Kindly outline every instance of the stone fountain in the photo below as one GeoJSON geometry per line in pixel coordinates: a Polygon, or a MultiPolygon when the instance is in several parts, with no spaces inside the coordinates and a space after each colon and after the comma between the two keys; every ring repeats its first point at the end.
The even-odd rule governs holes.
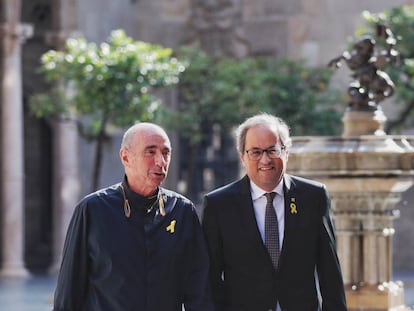
{"type": "Polygon", "coordinates": [[[363,36],[355,42],[352,52],[347,51],[331,61],[330,65],[338,66],[343,60],[353,72],[353,79],[348,88],[349,104],[343,116],[343,132],[341,137],[294,137],[293,146],[290,152],[288,169],[290,173],[325,182],[331,195],[333,214],[337,236],[338,253],[342,268],[349,311],[409,310],[404,303],[404,284],[393,280],[392,269],[392,242],[394,231],[393,221],[400,215],[395,205],[399,202],[401,195],[413,184],[414,166],[414,137],[386,135],[384,131],[385,116],[378,102],[393,94],[394,86],[387,74],[382,70],[387,64],[396,60],[399,54],[394,48],[395,40],[388,28],[378,24],[377,33],[382,35],[388,45],[386,49],[378,51],[375,47],[376,41],[369,36],[363,36]]]}

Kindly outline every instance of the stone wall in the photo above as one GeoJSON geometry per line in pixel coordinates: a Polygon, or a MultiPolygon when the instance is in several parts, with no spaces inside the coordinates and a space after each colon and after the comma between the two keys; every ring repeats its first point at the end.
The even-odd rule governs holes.
{"type": "MultiPolygon", "coordinates": [[[[117,1],[105,0],[79,1],[79,23],[81,32],[89,39],[99,41],[107,37],[111,29],[124,27],[129,35],[137,39],[161,44],[174,48],[184,43],[193,43],[197,41],[206,44],[214,42],[215,47],[236,55],[250,54],[259,55],[287,56],[296,59],[306,59],[309,64],[314,66],[327,64],[329,60],[346,50],[348,40],[352,38],[355,29],[362,24],[361,11],[379,12],[390,7],[405,4],[414,4],[414,0],[362,0],[341,1],[319,0],[259,0],[253,1],[231,0],[121,0],[117,1]],[[221,46],[224,37],[234,45],[230,48],[221,46]],[[203,31],[209,30],[208,37],[203,31]],[[197,33],[205,37],[197,37],[197,33]]],[[[414,220],[414,189],[409,189],[398,206],[401,211],[401,218],[397,219],[394,247],[394,267],[398,269],[414,269],[414,244],[412,224],[414,220]]],[[[349,81],[349,73],[345,68],[335,75],[334,83],[345,90],[349,81]]],[[[111,176],[118,176],[120,167],[116,165],[116,174],[106,171],[107,182],[102,180],[102,184],[108,184],[112,182],[111,176]]],[[[118,160],[108,155],[107,163],[113,163],[118,160]]],[[[392,113],[392,107],[385,105],[384,110],[388,113],[392,113]]]]}
{"type": "MultiPolygon", "coordinates": [[[[70,32],[77,29],[89,39],[98,42],[105,40],[113,29],[122,28],[135,39],[156,43],[175,48],[183,44],[200,44],[214,52],[221,52],[237,56],[252,55],[268,55],[276,57],[286,56],[296,59],[305,58],[309,65],[323,65],[346,49],[347,39],[352,36],[357,26],[362,23],[361,14],[363,10],[378,12],[390,7],[403,4],[414,4],[414,0],[358,0],[342,1],[320,0],[192,0],[109,0],[61,1],[60,13],[53,15],[49,10],[51,1],[39,0],[22,0],[24,22],[36,22],[38,31],[59,30],[70,32]],[[77,19],[69,17],[78,14],[77,19]]],[[[412,224],[414,220],[414,189],[409,189],[398,206],[402,217],[396,221],[396,225],[394,267],[401,269],[414,269],[414,244],[412,224]]],[[[37,57],[48,45],[36,36],[25,44],[23,64],[24,92],[26,97],[39,88],[34,69],[38,67],[37,57]]],[[[114,133],[114,140],[106,149],[103,163],[104,171],[100,184],[104,186],[119,180],[122,170],[118,157],[120,133],[114,133]]],[[[89,188],[92,146],[82,140],[80,148],[82,156],[81,163],[81,195],[87,194],[89,188]]],[[[347,70],[341,70],[335,76],[336,84],[346,87],[349,80],[347,70]]],[[[41,238],[40,222],[49,216],[40,213],[37,224],[32,224],[31,232],[38,232],[32,237],[41,238]]],[[[32,197],[33,201],[29,201],[29,216],[39,211],[39,203],[31,204],[37,200],[44,200],[39,197],[32,197]]],[[[36,125],[34,120],[27,119],[30,124],[40,131],[46,128],[36,125]]],[[[36,158],[43,158],[42,166],[51,159],[37,153],[36,158]]],[[[33,159],[29,156],[26,161],[33,164],[33,159]]],[[[0,8],[6,1],[0,0],[0,8]]],[[[32,144],[38,146],[39,139],[32,144]]],[[[49,138],[44,138],[47,146],[49,138]]],[[[32,152],[26,149],[26,154],[32,152]]],[[[34,171],[39,168],[31,167],[34,171]]]]}
{"type": "Polygon", "coordinates": [[[78,11],[80,30],[91,40],[104,40],[113,28],[123,28],[132,36],[140,40],[155,42],[174,47],[194,39],[194,31],[201,28],[211,33],[220,30],[223,37],[226,31],[231,32],[247,45],[248,51],[252,54],[266,54],[296,58],[305,58],[313,65],[326,64],[330,59],[343,51],[347,45],[347,38],[352,36],[357,26],[362,24],[361,14],[363,10],[378,12],[390,7],[405,4],[413,4],[414,0],[376,0],[354,1],[306,0],[277,1],[263,0],[252,1],[232,0],[120,0],[115,2],[108,0],[89,0],[80,2],[78,11]],[[193,19],[192,15],[197,15],[197,22],[193,19]]]}

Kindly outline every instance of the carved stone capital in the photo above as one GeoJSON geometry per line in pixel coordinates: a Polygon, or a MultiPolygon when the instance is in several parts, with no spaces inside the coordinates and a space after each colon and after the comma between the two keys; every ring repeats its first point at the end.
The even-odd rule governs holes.
{"type": "Polygon", "coordinates": [[[4,24],[0,24],[0,33],[1,37],[6,38],[19,39],[22,44],[26,39],[27,39],[32,37],[33,35],[34,29],[32,24],[24,23],[2,23],[4,24]]]}
{"type": "Polygon", "coordinates": [[[31,24],[9,23],[0,24],[0,38],[2,38],[3,49],[6,55],[11,55],[17,53],[17,54],[21,53],[18,50],[20,45],[24,43],[26,39],[32,37],[33,33],[33,27],[31,24]]]}

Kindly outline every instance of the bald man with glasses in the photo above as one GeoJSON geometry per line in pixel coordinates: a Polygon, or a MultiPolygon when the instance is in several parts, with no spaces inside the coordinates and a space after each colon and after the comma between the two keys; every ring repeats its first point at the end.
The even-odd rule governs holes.
{"type": "Polygon", "coordinates": [[[288,152],[291,142],[288,125],[281,119],[268,114],[259,114],[248,119],[239,126],[236,134],[237,148],[246,173],[244,177],[209,193],[205,196],[202,223],[207,242],[210,258],[211,280],[216,311],[347,311],[341,270],[337,254],[334,228],[331,220],[330,201],[325,185],[298,177],[286,174],[288,152]]]}

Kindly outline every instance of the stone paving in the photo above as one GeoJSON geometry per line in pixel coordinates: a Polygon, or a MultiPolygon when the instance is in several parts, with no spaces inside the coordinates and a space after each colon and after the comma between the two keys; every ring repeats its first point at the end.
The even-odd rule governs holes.
{"type": "MultiPolygon", "coordinates": [[[[56,282],[56,276],[32,276],[27,278],[0,278],[0,311],[52,311],[52,305],[53,293],[56,282]]],[[[406,306],[414,309],[414,271],[406,272],[401,272],[399,271],[394,273],[393,279],[403,281],[405,290],[405,298],[406,306]]]]}
{"type": "Polygon", "coordinates": [[[56,282],[56,277],[52,276],[31,276],[27,278],[0,278],[0,311],[51,311],[52,307],[53,293],[56,282]]]}

